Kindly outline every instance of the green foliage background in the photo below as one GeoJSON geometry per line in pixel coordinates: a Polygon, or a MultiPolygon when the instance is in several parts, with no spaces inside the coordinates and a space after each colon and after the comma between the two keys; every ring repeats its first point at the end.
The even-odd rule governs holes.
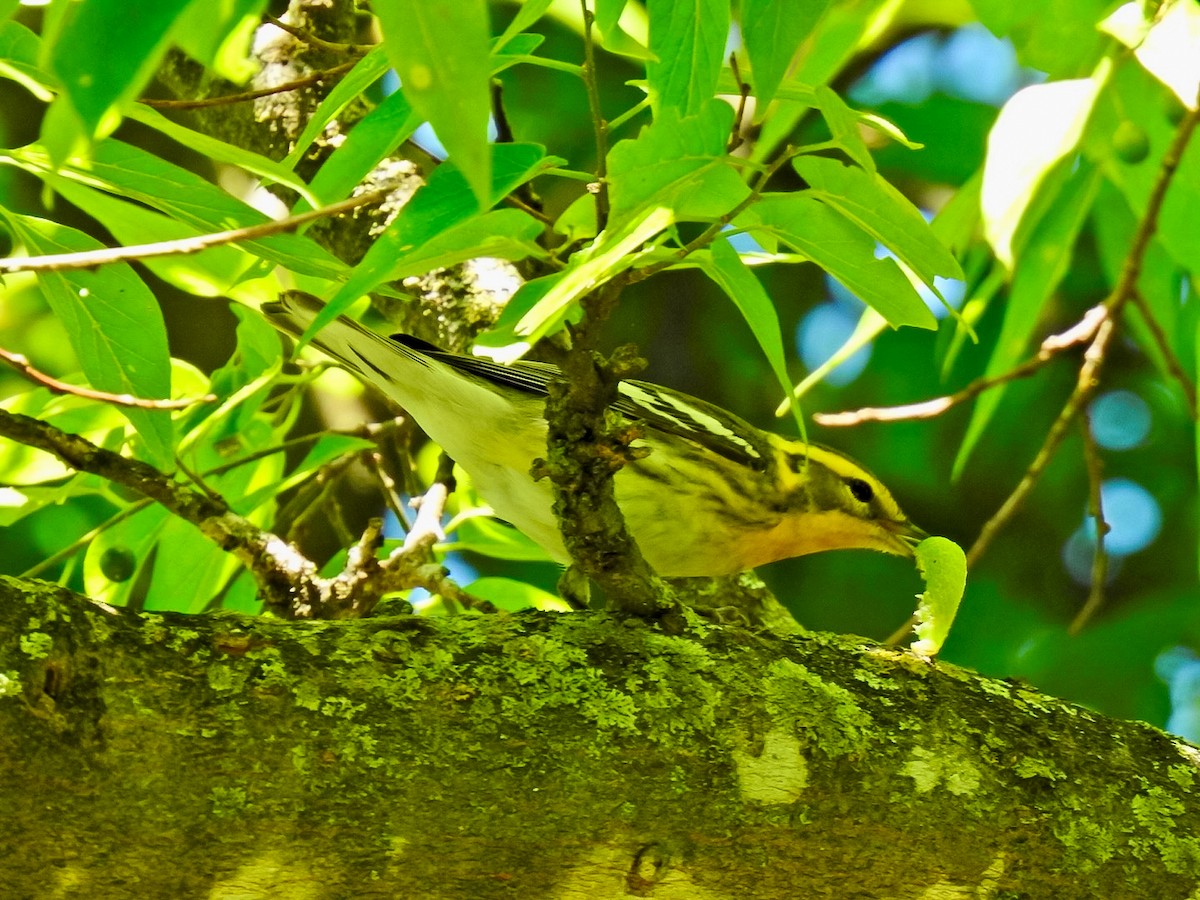
{"type": "MultiPolygon", "coordinates": [[[[596,170],[596,149],[580,67],[583,27],[577,4],[373,3],[385,39],[337,87],[286,160],[269,159],[190,130],[187,116],[168,117],[138,103],[165,53],[179,50],[238,84],[248,76],[247,39],[267,4],[245,0],[208,15],[203,1],[155,4],[156,15],[128,19],[117,0],[56,1],[43,9],[0,2],[0,211],[10,240],[31,255],[175,238],[266,221],[214,183],[234,168],[293,190],[298,210],[342,200],[381,157],[430,120],[457,163],[427,171],[428,185],[359,264],[339,260],[305,234],[282,234],[194,255],[35,277],[9,274],[0,290],[0,334],[42,370],[105,390],[158,397],[214,393],[221,399],[172,417],[164,412],[131,412],[30,390],[18,375],[0,372],[4,405],[88,434],[110,447],[131,439],[140,457],[170,469],[177,455],[192,471],[209,473],[286,438],[302,405],[272,392],[282,365],[277,337],[248,309],[292,283],[331,299],[341,309],[369,289],[482,254],[518,260],[549,280],[519,294],[486,342],[499,354],[559,327],[597,276],[610,278],[634,263],[621,241],[650,239],[656,263],[749,194],[745,182],[785,145],[822,146],[835,169],[806,158],[781,169],[769,189],[783,196],[735,221],[773,251],[801,250],[846,282],[894,324],[933,324],[915,290],[892,265],[874,259],[879,239],[926,281],[950,271],[934,233],[962,262],[967,301],[962,309],[979,342],[968,341],[953,316],[937,328],[885,329],[863,374],[845,387],[818,384],[802,399],[805,412],[903,404],[942,394],[1025,359],[1042,338],[1076,323],[1114,284],[1184,105],[1194,107],[1200,34],[1192,0],[1146,9],[1072,0],[1051,4],[722,0],[596,4],[597,90],[604,116],[622,120],[610,143],[611,229],[590,249],[584,181],[596,170]],[[984,27],[1011,43],[1024,84],[1067,85],[1031,124],[1012,106],[967,98],[936,83],[929,91],[871,94],[854,90],[878,75],[891,50],[920,36],[942,43],[963,27],[984,27]],[[572,223],[584,249],[550,276],[537,268],[543,229],[529,214],[498,201],[530,181],[552,220],[572,223]],[[378,105],[315,177],[300,176],[308,143],[341,101],[363,94],[378,105]],[[737,93],[725,60],[730,22],[740,24],[743,75],[759,100],[747,117],[749,142],[732,158],[724,148],[734,108],[713,93],[737,93]],[[488,145],[489,77],[501,84],[515,143],[488,145]],[[1024,160],[1034,174],[980,203],[980,172],[1024,160]],[[877,113],[921,149],[866,127],[862,115],[877,113]],[[834,227],[854,232],[846,260],[827,255],[834,227]],[[846,224],[845,205],[881,212],[883,225],[846,224]],[[374,84],[390,67],[405,89],[384,98],[374,84]],[[659,205],[674,210],[677,231],[645,223],[659,205]],[[884,183],[896,186],[914,205],[890,214],[884,183]],[[914,208],[944,212],[926,232],[914,208]]],[[[970,575],[967,596],[942,658],[1000,676],[1026,678],[1048,691],[1114,714],[1182,728],[1200,702],[1161,661],[1200,648],[1194,418],[1138,314],[1129,313],[1104,375],[1104,390],[1131,390],[1149,405],[1153,426],[1141,446],[1104,454],[1105,475],[1144,485],[1160,507],[1163,527],[1154,541],[1116,566],[1103,610],[1080,635],[1066,628],[1087,597],[1062,564],[1062,547],[1082,525],[1089,491],[1080,438],[1070,436],[1028,503],[970,575]]],[[[742,261],[703,249],[688,262],[630,287],[607,331],[611,345],[635,339],[651,363],[645,378],[712,400],[764,427],[794,432],[795,423],[773,417],[781,396],[777,372],[803,377],[793,342],[799,323],[827,294],[825,275],[811,264],[752,268],[773,304],[751,291],[732,302],[721,287],[723,265],[743,279],[742,261]]],[[[1077,356],[1053,362],[1035,376],[930,420],[849,429],[808,428],[811,438],[847,450],[888,482],[907,512],[930,531],[967,544],[1013,490],[1075,381],[1077,356]]],[[[252,584],[230,559],[163,512],[147,508],[106,530],[43,572],[118,602],[133,597],[147,608],[256,610],[252,584]]],[[[16,575],[37,565],[129,507],[130,499],[91,476],[74,477],[0,438],[2,570],[16,575]]],[[[857,552],[784,561],[760,573],[805,626],[884,638],[912,611],[920,582],[908,562],[857,552]]],[[[1197,309],[1195,269],[1200,246],[1200,147],[1188,148],[1159,221],[1139,287],[1194,385],[1197,309]]],[[[206,482],[265,527],[275,522],[276,502],[340,454],[363,447],[352,437],[326,437],[207,477],[206,482]]],[[[551,591],[557,572],[551,564],[471,558],[481,573],[515,578],[551,591]]],[[[478,531],[475,544],[499,556],[531,555],[513,536],[478,531]]],[[[378,499],[351,490],[343,500],[351,523],[379,511],[378,499]]],[[[510,581],[489,583],[518,607],[534,601],[510,581]]]]}

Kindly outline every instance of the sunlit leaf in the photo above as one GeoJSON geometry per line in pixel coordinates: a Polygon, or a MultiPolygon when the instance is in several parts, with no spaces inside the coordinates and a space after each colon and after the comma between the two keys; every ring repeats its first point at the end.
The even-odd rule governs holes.
{"type": "Polygon", "coordinates": [[[747,267],[731,244],[722,237],[713,242],[708,253],[701,257],[701,267],[725,292],[738,308],[766,357],[784,395],[792,397],[791,406],[800,435],[807,433],[801,411],[792,394],[779,318],[773,302],[753,272],[747,267]]]}
{"type": "MultiPolygon", "coordinates": [[[[1182,112],[1176,97],[1134,60],[1126,60],[1115,72],[1109,89],[1101,93],[1085,135],[1084,148],[1089,158],[1099,164],[1107,177],[1118,187],[1136,216],[1140,218],[1146,209],[1166,152],[1176,133],[1172,110],[1182,112]],[[1143,152],[1132,158],[1122,150],[1121,131],[1138,133],[1144,145],[1143,152]]],[[[1193,139],[1189,144],[1173,176],[1156,221],[1156,236],[1178,265],[1190,270],[1195,268],[1196,247],[1200,245],[1200,141],[1193,139]]]]}
{"type": "MultiPolygon", "coordinates": [[[[315,319],[308,332],[313,334],[343,311],[354,300],[388,280],[410,254],[420,254],[422,246],[444,232],[479,214],[481,207],[472,189],[457,166],[448,161],[436,169],[408,202],[384,232],[376,239],[344,285],[315,319]]],[[[545,157],[543,148],[538,144],[492,144],[493,161],[490,167],[493,180],[485,210],[545,168],[558,164],[560,160],[545,157]]]]}
{"type": "Polygon", "coordinates": [[[335,202],[349,195],[353,188],[402,142],[408,139],[421,123],[420,116],[415,113],[404,94],[395,91],[358,121],[342,143],[335,149],[312,180],[312,191],[326,202],[335,202]]]}
{"type": "MultiPolygon", "coordinates": [[[[50,68],[58,77],[65,93],[58,102],[68,102],[78,117],[86,137],[97,134],[114,106],[123,100],[131,98],[148,82],[167,47],[171,30],[190,0],[165,0],[140,6],[133,16],[126,0],[89,0],[85,3],[69,3],[60,33],[48,48],[50,68]]],[[[108,117],[107,128],[115,127],[116,121],[108,117]]]]}
{"type": "Polygon", "coordinates": [[[755,97],[764,110],[773,98],[799,48],[833,0],[744,0],[741,7],[741,29],[750,61],[755,97]]]}
{"type": "Polygon", "coordinates": [[[1009,0],[972,0],[971,7],[990,31],[1001,37],[1008,37],[1013,43],[1022,64],[1043,71],[1055,78],[1074,78],[1089,72],[1100,58],[1105,49],[1105,39],[1096,26],[1111,7],[1111,0],[1052,0],[1036,3],[1014,3],[1009,0]]]}
{"type": "Polygon", "coordinates": [[[416,111],[430,122],[482,206],[487,204],[492,180],[487,135],[490,108],[490,62],[487,6],[484,0],[443,0],[435,4],[417,0],[378,0],[371,6],[381,24],[388,55],[400,79],[402,89],[416,111]]]}
{"type": "MultiPolygon", "coordinates": [[[[51,183],[62,196],[100,222],[118,240],[126,246],[163,241],[189,239],[201,233],[194,227],[183,224],[171,217],[92,188],[63,179],[52,179],[51,183]]],[[[260,260],[234,245],[212,247],[197,253],[175,256],[153,256],[139,261],[165,281],[187,292],[209,297],[228,296],[236,291],[237,284],[260,260]]]]}
{"type": "MultiPolygon", "coordinates": [[[[171,386],[169,352],[161,312],[153,295],[128,264],[120,263],[89,270],[46,271],[38,274],[43,294],[65,329],[84,372],[92,386],[101,391],[147,399],[169,398],[171,386]]],[[[17,226],[20,239],[30,253],[44,255],[101,249],[102,244],[81,232],[47,220],[15,215],[9,219],[17,226]]],[[[121,406],[121,410],[137,430],[144,443],[146,459],[166,471],[173,468],[173,431],[169,412],[121,406]]]]}
{"type": "Polygon", "coordinates": [[[296,140],[293,148],[282,164],[293,169],[297,163],[308,151],[312,143],[351,101],[386,73],[390,67],[386,46],[378,45],[365,54],[346,75],[333,86],[307,121],[301,134],[296,140]]]}
{"type": "Polygon", "coordinates": [[[647,7],[650,21],[649,48],[656,58],[647,62],[646,72],[650,87],[650,95],[656,117],[666,108],[675,108],[685,115],[696,113],[713,97],[724,58],[724,50],[729,30],[730,13],[728,0],[649,0],[647,7]]]}
{"type": "Polygon", "coordinates": [[[838,212],[805,193],[767,195],[750,209],[743,224],[750,228],[757,223],[806,256],[839,281],[863,301],[878,311],[894,327],[909,325],[926,328],[936,328],[936,320],[918,293],[893,260],[876,258],[874,240],[838,212]]]}
{"type": "MultiPolygon", "coordinates": [[[[33,145],[10,151],[0,151],[0,163],[14,164],[46,180],[59,176],[144,203],[208,233],[266,223],[268,217],[195,174],[131,145],[110,139],[96,145],[91,161],[71,160],[57,169],[44,149],[33,145]]],[[[240,245],[264,258],[298,272],[325,278],[340,278],[349,270],[347,266],[319,245],[304,236],[284,233],[247,240],[240,245]]]]}
{"type": "Polygon", "coordinates": [[[986,235],[998,258],[1011,269],[1014,263],[1014,236],[1025,212],[1048,173],[1057,163],[1077,148],[1096,99],[1107,79],[1110,67],[1106,64],[1100,66],[1093,77],[1031,86],[1019,91],[1006,103],[990,133],[981,193],[981,205],[986,235]]]}
{"type": "Polygon", "coordinates": [[[831,137],[853,161],[868,172],[874,174],[877,167],[859,127],[860,115],[850,108],[838,94],[826,85],[821,85],[814,90],[818,106],[830,130],[831,137]]]}
{"type": "Polygon", "coordinates": [[[890,250],[929,286],[936,276],[961,279],[962,271],[956,259],[937,238],[920,212],[907,198],[881,176],[853,166],[846,166],[833,159],[810,156],[796,159],[793,166],[810,187],[809,193],[840,212],[890,250]]]}
{"type": "Polygon", "coordinates": [[[570,606],[556,595],[524,582],[502,577],[484,577],[476,580],[465,587],[466,592],[492,603],[500,609],[513,612],[525,609],[536,609],[545,611],[570,612],[570,606]]]}
{"type": "Polygon", "coordinates": [[[574,255],[565,271],[525,284],[509,302],[496,326],[477,340],[476,351],[497,361],[507,363],[517,360],[539,340],[559,327],[582,297],[637,262],[637,250],[672,223],[670,210],[653,207],[620,230],[603,232],[590,247],[574,255]]]}
{"type": "Polygon", "coordinates": [[[696,115],[682,116],[673,108],[666,109],[635,138],[618,142],[609,153],[609,176],[612,220],[619,224],[647,205],[667,207],[673,210],[677,220],[716,218],[729,211],[748,195],[749,191],[725,153],[725,147],[733,122],[734,112],[728,104],[710,99],[696,115]]]}
{"type": "Polygon", "coordinates": [[[226,0],[217,4],[210,0],[192,0],[178,21],[172,37],[186,53],[225,79],[238,84],[244,83],[255,73],[257,66],[250,53],[251,45],[256,29],[260,26],[262,10],[267,6],[267,0],[226,0]]]}

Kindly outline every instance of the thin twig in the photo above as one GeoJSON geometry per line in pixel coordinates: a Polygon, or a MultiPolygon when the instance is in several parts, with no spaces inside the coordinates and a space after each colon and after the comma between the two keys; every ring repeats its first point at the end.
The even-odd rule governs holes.
{"type": "Polygon", "coordinates": [[[423,542],[433,543],[445,540],[445,534],[442,528],[441,522],[449,495],[456,489],[456,481],[453,472],[455,462],[444,452],[439,455],[438,468],[433,482],[422,497],[411,504],[417,509],[417,514],[406,536],[403,546],[405,550],[423,542]]]}
{"type": "Polygon", "coordinates": [[[732,153],[745,142],[742,136],[742,131],[746,107],[751,91],[751,86],[741,78],[736,53],[731,53],[729,59],[732,75],[739,89],[739,101],[729,141],[726,149],[726,153],[732,153]]]}
{"type": "Polygon", "coordinates": [[[1104,517],[1102,498],[1103,463],[1092,431],[1089,413],[1084,408],[1080,416],[1085,462],[1089,486],[1088,510],[1095,527],[1095,545],[1091,573],[1091,582],[1087,600],[1068,628],[1071,635],[1078,634],[1103,605],[1108,572],[1109,557],[1105,545],[1105,537],[1111,528],[1104,517]]]}
{"type": "Polygon", "coordinates": [[[251,101],[276,94],[300,89],[322,83],[350,71],[359,61],[354,60],[298,79],[270,87],[232,94],[206,98],[187,100],[155,99],[143,99],[139,101],[151,108],[184,110],[219,106],[251,101]]]}
{"type": "Polygon", "coordinates": [[[869,422],[899,421],[932,418],[993,388],[1012,381],[1031,376],[1057,355],[1065,350],[1090,341],[1101,323],[1109,316],[1106,307],[1102,303],[1092,308],[1071,329],[1045,338],[1036,355],[1013,369],[994,377],[984,377],[977,379],[955,393],[925,401],[893,407],[871,407],[836,413],[817,413],[812,417],[819,425],[837,427],[847,427],[869,422]]]}
{"type": "Polygon", "coordinates": [[[163,506],[179,517],[194,524],[206,537],[238,558],[254,575],[260,591],[269,605],[285,615],[303,615],[302,610],[313,608],[321,597],[313,581],[317,573],[315,565],[274,535],[259,528],[230,509],[228,504],[178,482],[146,463],[125,457],[94,444],[81,436],[65,432],[39,420],[0,409],[0,434],[18,442],[47,452],[78,471],[89,472],[137,492],[163,506]]]}
{"type": "Polygon", "coordinates": [[[1188,406],[1189,415],[1193,420],[1197,418],[1197,395],[1195,387],[1189,379],[1178,357],[1171,346],[1168,337],[1141,292],[1135,292],[1129,301],[1138,310],[1163,358],[1169,372],[1183,390],[1188,406]]]}
{"type": "Polygon", "coordinates": [[[586,89],[593,128],[597,158],[595,190],[597,233],[603,232],[607,225],[610,210],[607,177],[607,145],[608,125],[602,114],[596,70],[593,31],[595,17],[586,0],[580,0],[584,23],[584,46],[585,60],[583,68],[583,78],[586,89]]]}
{"type": "Polygon", "coordinates": [[[25,356],[0,348],[0,360],[6,363],[31,381],[56,394],[76,396],[117,406],[153,410],[176,410],[185,409],[198,404],[215,402],[218,398],[213,394],[207,394],[201,397],[175,400],[169,399],[148,399],[135,397],[129,394],[114,394],[64,382],[35,369],[25,356]]]}
{"type": "Polygon", "coordinates": [[[1035,486],[1064,439],[1070,426],[1098,386],[1098,375],[1105,359],[1109,343],[1115,330],[1114,320],[1110,316],[1102,322],[1092,343],[1085,354],[1075,388],[1052,425],[1039,451],[1026,470],[1020,482],[1001,507],[984,525],[979,536],[966,554],[968,569],[974,565],[990,545],[995,536],[1019,510],[1035,486]]]}
{"type": "Polygon", "coordinates": [[[92,268],[109,263],[139,260],[155,257],[195,254],[216,246],[256,239],[293,230],[312,221],[337,215],[382,201],[391,191],[384,190],[364,194],[344,200],[316,210],[311,210],[279,220],[274,220],[240,228],[167,241],[73,253],[53,254],[41,256],[0,259],[0,272],[33,271],[61,271],[92,268]]]}
{"type": "Polygon", "coordinates": [[[1125,304],[1134,297],[1146,250],[1157,228],[1159,215],[1168,189],[1190,139],[1200,121],[1200,103],[1185,114],[1165,154],[1147,201],[1147,205],[1130,245],[1118,281],[1103,304],[1108,314],[1097,330],[1096,335],[1084,356],[1075,388],[1047,435],[1042,447],[1015,490],[985,525],[967,555],[968,567],[972,566],[984,553],[994,537],[1020,508],[1061,443],[1069,426],[1095,392],[1118,316],[1125,304]]]}
{"type": "Polygon", "coordinates": [[[296,27],[274,16],[268,14],[264,17],[270,24],[305,43],[313,47],[339,53],[361,54],[366,52],[368,48],[361,45],[350,43],[331,42],[296,27]]]}

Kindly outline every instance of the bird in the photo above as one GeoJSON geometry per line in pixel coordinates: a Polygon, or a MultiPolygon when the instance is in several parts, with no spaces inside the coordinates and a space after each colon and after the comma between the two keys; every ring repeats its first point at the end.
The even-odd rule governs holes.
{"type": "MultiPolygon", "coordinates": [[[[909,558],[926,533],[910,522],[884,484],[849,456],[820,444],[794,440],[758,428],[718,406],[675,390],[637,380],[622,380],[612,410],[637,429],[636,455],[614,475],[615,496],[629,531],[652,569],[666,578],[732,575],[783,559],[832,550],[866,549],[909,558]]],[[[546,456],[547,424],[543,411],[550,381],[560,373],[552,364],[525,360],[506,366],[483,358],[447,352],[409,335],[384,336],[343,315],[332,320],[312,339],[312,344],[401,407],[469,476],[478,493],[500,517],[519,529],[561,564],[571,563],[552,510],[552,485],[531,475],[535,461],[546,456]]],[[[293,337],[303,334],[324,305],[316,296],[299,291],[286,291],[260,307],[270,324],[293,337]]]]}

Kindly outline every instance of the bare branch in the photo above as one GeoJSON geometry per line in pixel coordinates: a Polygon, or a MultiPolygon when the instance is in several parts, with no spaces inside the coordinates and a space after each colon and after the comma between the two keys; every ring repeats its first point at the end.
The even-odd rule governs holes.
{"type": "Polygon", "coordinates": [[[1107,308],[1102,304],[1089,310],[1080,321],[1066,331],[1046,338],[1035,356],[1011,370],[998,376],[979,378],[956,393],[922,402],[893,407],[867,408],[837,413],[817,413],[812,417],[819,425],[837,427],[847,427],[869,422],[899,421],[932,418],[955,406],[973,399],[991,388],[1032,375],[1061,352],[1091,340],[1099,326],[1108,316],[1107,308]]]}
{"type": "Polygon", "coordinates": [[[219,106],[247,102],[277,94],[317,85],[349,72],[359,62],[356,60],[313,73],[302,78],[265,88],[221,96],[190,100],[144,99],[139,102],[154,108],[184,110],[219,106]]]}
{"type": "Polygon", "coordinates": [[[1129,300],[1141,315],[1159,351],[1163,357],[1168,370],[1184,392],[1189,414],[1193,420],[1197,418],[1197,395],[1195,387],[1187,375],[1167,336],[1157,318],[1140,292],[1135,292],[1129,300]]]}
{"type": "Polygon", "coordinates": [[[974,565],[986,550],[996,534],[1021,507],[1061,443],[1071,422],[1079,415],[1098,387],[1099,378],[1115,328],[1117,316],[1125,304],[1134,297],[1146,250],[1156,229],[1163,201],[1186,147],[1200,120],[1200,103],[1185,114],[1164,157],[1148,199],[1146,209],[1137,227],[1116,285],[1103,304],[1107,313],[1084,357],[1075,388],[1051,428],[1041,448],[1018,485],[1002,506],[985,525],[967,555],[968,567],[974,565]]]}
{"type": "Polygon", "coordinates": [[[166,256],[194,254],[216,246],[251,240],[293,230],[312,221],[337,216],[349,211],[378,203],[387,198],[392,192],[385,190],[359,195],[319,209],[250,226],[175,240],[73,253],[53,254],[41,256],[0,259],[0,272],[35,271],[61,271],[92,268],[106,264],[166,256]]]}
{"type": "Polygon", "coordinates": [[[270,24],[303,42],[317,48],[337,53],[343,53],[361,55],[371,48],[351,43],[344,43],[327,41],[308,31],[296,27],[274,16],[268,14],[264,17],[270,24]]]}
{"type": "Polygon", "coordinates": [[[198,398],[170,399],[148,399],[135,397],[129,394],[113,394],[78,385],[70,384],[54,378],[34,368],[25,356],[0,347],[0,359],[22,374],[26,378],[56,394],[76,396],[118,406],[154,410],[179,410],[203,403],[212,403],[218,399],[214,394],[208,394],[198,398]]]}
{"type": "Polygon", "coordinates": [[[984,525],[978,538],[967,553],[967,567],[972,567],[988,548],[996,535],[1021,508],[1060,446],[1070,426],[1098,387],[1098,376],[1115,330],[1114,318],[1108,317],[1102,322],[1081,366],[1076,386],[1048,432],[1042,446],[1014,490],[1001,507],[984,525]]]}
{"type": "Polygon", "coordinates": [[[1092,433],[1090,416],[1086,409],[1081,411],[1080,422],[1083,440],[1085,465],[1088,475],[1089,489],[1088,510],[1096,530],[1094,554],[1091,573],[1091,581],[1088,598],[1068,628],[1071,635],[1078,634],[1103,605],[1108,569],[1109,557],[1105,545],[1105,537],[1111,528],[1104,518],[1102,498],[1103,465],[1096,442],[1092,433]]]}
{"type": "Polygon", "coordinates": [[[602,114],[596,70],[593,31],[595,17],[586,0],[579,0],[584,22],[584,45],[585,59],[582,74],[587,93],[594,134],[597,160],[595,193],[596,205],[597,233],[602,232],[606,227],[609,214],[609,196],[607,178],[607,136],[609,127],[602,114]]]}

